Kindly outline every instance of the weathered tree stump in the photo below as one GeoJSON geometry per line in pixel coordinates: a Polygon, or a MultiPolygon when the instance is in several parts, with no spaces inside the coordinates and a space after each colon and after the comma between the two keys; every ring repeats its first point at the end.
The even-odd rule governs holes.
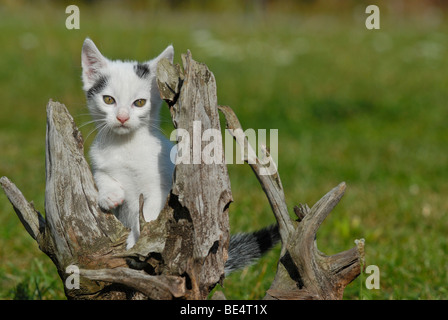
{"type": "Polygon", "coordinates": [[[264,299],[298,299],[302,300],[331,299],[342,299],[344,288],[360,274],[364,257],[364,242],[360,240],[355,248],[332,256],[326,256],[317,249],[316,236],[318,229],[324,220],[341,199],[346,187],[344,182],[335,187],[317,202],[311,209],[305,204],[293,209],[298,218],[296,222],[290,218],[287,208],[282,184],[278,172],[271,169],[275,164],[266,149],[263,155],[264,159],[249,159],[250,155],[255,155],[255,151],[251,147],[246,138],[239,122],[233,111],[228,106],[220,106],[220,110],[224,113],[228,127],[239,144],[249,146],[245,156],[245,161],[250,165],[258,179],[268,199],[279,226],[279,230],[282,242],[281,256],[278,263],[277,274],[264,299]],[[270,175],[261,174],[262,169],[276,173],[270,175]]]}
{"type": "MultiPolygon", "coordinates": [[[[84,157],[82,136],[65,106],[50,100],[47,108],[45,218],[25,198],[18,188],[6,177],[0,178],[0,183],[26,230],[56,265],[59,275],[64,283],[69,275],[66,268],[72,265],[79,267],[80,289],[64,287],[67,299],[205,299],[213,287],[224,280],[224,269],[229,241],[229,228],[228,211],[232,198],[229,179],[224,159],[219,163],[176,164],[172,190],[160,215],[155,221],[145,222],[141,218],[141,236],[133,248],[126,250],[125,243],[129,231],[110,213],[102,212],[97,203],[98,193],[88,164],[84,157]]],[[[344,182],[332,190],[310,209],[306,205],[296,210],[300,221],[293,221],[289,215],[279,174],[259,174],[261,170],[273,165],[269,153],[265,150],[263,162],[257,158],[248,160],[254,153],[244,154],[266,193],[279,226],[282,248],[276,276],[265,297],[269,299],[341,299],[346,285],[360,274],[363,255],[362,246],[331,256],[325,256],[316,248],[315,237],[319,226],[343,195],[345,188],[344,182]]],[[[218,107],[215,78],[205,64],[196,63],[189,52],[182,56],[184,70],[162,59],[158,67],[158,84],[161,96],[169,105],[174,127],[186,131],[193,137],[193,121],[200,121],[202,133],[209,128],[221,132],[218,108],[223,112],[238,144],[247,142],[236,115],[229,107],[218,107]]],[[[191,143],[191,155],[196,151],[191,143]]]]}

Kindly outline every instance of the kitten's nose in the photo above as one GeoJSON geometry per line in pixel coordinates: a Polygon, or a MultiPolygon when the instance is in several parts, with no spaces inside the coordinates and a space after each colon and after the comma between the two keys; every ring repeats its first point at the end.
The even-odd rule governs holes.
{"type": "Polygon", "coordinates": [[[118,121],[119,119],[120,123],[124,124],[128,119],[129,121],[129,116],[127,115],[117,115],[116,119],[117,118],[118,121]]]}
{"type": "Polygon", "coordinates": [[[129,118],[129,113],[122,109],[119,109],[116,117],[118,121],[120,121],[121,124],[123,124],[127,121],[128,121],[130,117],[129,118]]]}

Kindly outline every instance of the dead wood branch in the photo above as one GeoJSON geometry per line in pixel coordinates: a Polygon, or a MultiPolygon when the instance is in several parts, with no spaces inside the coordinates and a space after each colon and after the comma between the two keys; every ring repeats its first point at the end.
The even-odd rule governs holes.
{"type": "MultiPolygon", "coordinates": [[[[45,219],[7,177],[1,177],[0,183],[24,227],[38,245],[53,261],[63,282],[68,278],[67,267],[74,265],[80,269],[80,288],[64,288],[68,299],[205,299],[215,285],[223,281],[229,241],[229,228],[228,211],[232,198],[229,179],[223,152],[218,162],[207,164],[203,162],[176,163],[172,189],[164,208],[156,220],[146,223],[141,219],[141,235],[136,245],[130,250],[125,250],[125,242],[129,232],[112,214],[103,212],[97,204],[98,193],[88,164],[84,157],[83,142],[81,134],[65,106],[50,100],[47,109],[45,219]]],[[[276,276],[265,297],[272,299],[340,299],[346,285],[360,273],[360,262],[363,258],[363,245],[332,256],[326,256],[318,250],[315,241],[317,229],[341,198],[345,190],[344,182],[332,190],[310,209],[306,205],[294,209],[300,220],[296,222],[290,218],[281,181],[275,165],[265,147],[260,159],[248,143],[237,118],[230,107],[220,107],[238,143],[249,145],[244,159],[250,164],[266,195],[279,225],[282,247],[276,276]]],[[[200,123],[200,132],[211,129],[221,132],[219,120],[215,78],[206,65],[195,62],[189,52],[182,56],[183,69],[178,65],[173,66],[166,60],[160,61],[157,72],[157,80],[161,97],[168,103],[175,129],[194,138],[196,122],[200,123]]],[[[203,151],[206,142],[200,140],[183,149],[183,153],[194,155],[199,142],[199,152],[203,151]]],[[[140,214],[142,218],[143,199],[141,199],[140,214]]],[[[178,144],[182,142],[182,136],[178,133],[178,144]]],[[[221,136],[218,142],[222,146],[221,136]]]]}
{"type": "Polygon", "coordinates": [[[280,178],[272,159],[266,150],[262,156],[268,159],[250,159],[251,155],[256,158],[255,151],[249,143],[239,122],[232,109],[227,106],[219,106],[225,116],[228,128],[240,146],[245,146],[245,161],[251,166],[267,197],[279,225],[279,229],[282,241],[282,248],[275,279],[267,293],[265,299],[341,299],[346,286],[361,273],[361,263],[364,254],[362,244],[350,250],[331,256],[326,256],[317,249],[316,236],[318,229],[324,220],[341,199],[345,190],[345,182],[340,184],[329,192],[310,209],[305,204],[294,209],[299,221],[293,221],[289,215],[280,178]],[[260,171],[266,168],[274,173],[269,175],[260,171]]]}

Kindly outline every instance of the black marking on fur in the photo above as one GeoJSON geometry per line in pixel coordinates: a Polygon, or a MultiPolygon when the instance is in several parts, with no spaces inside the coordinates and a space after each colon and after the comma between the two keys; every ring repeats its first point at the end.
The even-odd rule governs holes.
{"type": "Polygon", "coordinates": [[[262,254],[268,251],[280,240],[279,236],[278,225],[274,225],[258,231],[253,234],[259,246],[259,249],[262,254]]]}
{"type": "Polygon", "coordinates": [[[280,237],[278,227],[278,225],[273,225],[252,233],[237,234],[231,236],[229,245],[228,254],[229,257],[225,265],[225,273],[227,274],[238,269],[251,265],[265,253],[269,251],[274,245],[280,241],[280,237]]]}
{"type": "Polygon", "coordinates": [[[137,63],[139,64],[134,65],[134,70],[139,77],[141,78],[145,78],[150,74],[150,70],[148,65],[147,64],[143,64],[137,63]]]}
{"type": "Polygon", "coordinates": [[[96,94],[100,92],[107,86],[108,82],[108,77],[101,75],[98,79],[94,84],[87,92],[87,98],[89,99],[93,97],[96,94]]]}

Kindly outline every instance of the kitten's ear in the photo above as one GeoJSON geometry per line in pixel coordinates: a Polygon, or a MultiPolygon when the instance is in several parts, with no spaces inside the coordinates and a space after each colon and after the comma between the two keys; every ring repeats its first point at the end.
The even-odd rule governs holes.
{"type": "Polygon", "coordinates": [[[87,91],[94,83],[99,76],[99,70],[107,66],[107,60],[100,52],[92,40],[88,38],[86,38],[83,44],[81,57],[82,63],[82,70],[83,68],[82,76],[84,87],[87,91]]]}
{"type": "Polygon", "coordinates": [[[174,47],[171,45],[169,45],[160,55],[155,58],[151,60],[151,64],[152,63],[156,65],[162,58],[166,58],[172,63],[173,63],[174,53],[174,47]]]}
{"type": "Polygon", "coordinates": [[[161,101],[160,94],[159,92],[157,83],[155,73],[157,69],[157,65],[160,60],[164,58],[166,58],[172,63],[173,63],[174,53],[174,49],[172,45],[169,45],[160,55],[153,59],[148,62],[152,74],[154,75],[152,79],[151,94],[151,99],[155,106],[159,104],[161,101]]]}

